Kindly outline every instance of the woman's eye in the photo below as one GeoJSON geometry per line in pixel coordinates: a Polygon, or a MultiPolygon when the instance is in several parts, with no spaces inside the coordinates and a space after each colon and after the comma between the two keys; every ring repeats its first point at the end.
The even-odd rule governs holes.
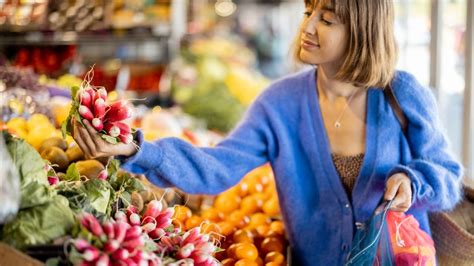
{"type": "Polygon", "coordinates": [[[328,26],[333,24],[333,23],[323,18],[321,18],[321,22],[322,20],[323,24],[328,25],[328,26]]]}
{"type": "Polygon", "coordinates": [[[304,16],[309,17],[311,16],[312,12],[306,11],[305,13],[304,11],[304,16]]]}

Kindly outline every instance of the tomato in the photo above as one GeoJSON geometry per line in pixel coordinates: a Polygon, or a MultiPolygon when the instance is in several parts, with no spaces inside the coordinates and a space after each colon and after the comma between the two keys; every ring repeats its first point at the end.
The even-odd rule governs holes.
{"type": "Polygon", "coordinates": [[[221,229],[216,223],[210,222],[206,222],[201,225],[201,232],[207,234],[221,234],[221,229]]]}
{"type": "Polygon", "coordinates": [[[231,258],[235,259],[236,258],[236,254],[235,254],[237,247],[241,245],[243,243],[235,243],[231,245],[230,245],[228,249],[226,250],[226,254],[231,258]]]}
{"type": "Polygon", "coordinates": [[[282,266],[283,264],[275,262],[269,262],[265,263],[265,266],[282,266]]]}

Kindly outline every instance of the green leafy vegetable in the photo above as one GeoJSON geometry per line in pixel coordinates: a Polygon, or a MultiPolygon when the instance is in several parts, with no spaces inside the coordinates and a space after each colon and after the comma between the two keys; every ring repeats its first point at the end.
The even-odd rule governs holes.
{"type": "Polygon", "coordinates": [[[68,168],[64,177],[64,180],[69,181],[76,181],[80,180],[80,174],[75,163],[71,163],[68,168]]]}

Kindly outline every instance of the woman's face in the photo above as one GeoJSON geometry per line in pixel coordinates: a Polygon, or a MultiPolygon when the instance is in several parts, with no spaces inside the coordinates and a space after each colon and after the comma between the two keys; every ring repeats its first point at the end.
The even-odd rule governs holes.
{"type": "Polygon", "coordinates": [[[314,8],[310,5],[307,6],[305,12],[305,17],[302,24],[301,33],[300,51],[299,55],[301,60],[307,64],[320,65],[329,64],[338,67],[342,64],[347,49],[348,39],[348,31],[346,25],[341,22],[336,16],[334,12],[328,8],[321,7],[318,3],[314,8]]]}

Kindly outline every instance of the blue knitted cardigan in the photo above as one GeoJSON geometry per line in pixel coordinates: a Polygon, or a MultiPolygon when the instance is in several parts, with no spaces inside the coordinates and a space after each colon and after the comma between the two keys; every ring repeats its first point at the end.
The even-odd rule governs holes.
{"type": "Polygon", "coordinates": [[[447,140],[440,130],[435,99],[430,91],[419,84],[412,75],[400,71],[396,73],[392,85],[395,94],[409,122],[407,136],[403,134],[399,123],[381,88],[369,88],[367,99],[366,134],[365,157],[351,197],[347,196],[332,160],[330,147],[320,111],[316,83],[317,70],[313,68],[284,78],[275,82],[257,98],[241,122],[229,136],[214,148],[197,148],[177,138],[165,138],[152,143],[143,141],[143,134],[138,134],[139,150],[134,156],[122,159],[122,168],[135,173],[145,174],[150,181],[160,187],[177,187],[189,193],[216,194],[234,186],[247,172],[269,161],[274,171],[280,205],[294,259],[295,265],[343,265],[350,250],[356,222],[363,222],[369,219],[383,195],[386,179],[394,173],[404,172],[412,179],[413,204],[409,212],[415,216],[424,230],[429,232],[427,212],[451,209],[460,200],[460,184],[462,168],[447,150],[447,140]]]}

